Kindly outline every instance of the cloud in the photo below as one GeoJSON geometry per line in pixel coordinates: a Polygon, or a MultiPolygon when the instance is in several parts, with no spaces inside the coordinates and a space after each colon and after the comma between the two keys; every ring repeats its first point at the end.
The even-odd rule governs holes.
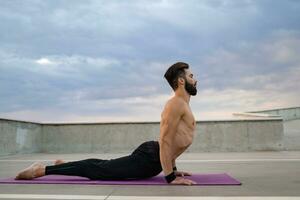
{"type": "Polygon", "coordinates": [[[291,1],[278,2],[268,1],[241,1],[237,2],[233,1],[135,1],[126,2],[106,1],[91,1],[85,2],[75,1],[71,4],[67,1],[32,1],[28,3],[2,3],[0,10],[0,18],[3,29],[0,34],[0,43],[11,51],[17,51],[21,54],[31,57],[40,57],[46,55],[56,55],[65,54],[69,56],[73,54],[97,57],[109,56],[119,59],[129,58],[134,59],[142,57],[148,60],[158,59],[165,61],[171,58],[185,57],[191,60],[195,59],[194,51],[202,55],[221,46],[228,48],[235,43],[237,38],[244,40],[255,40],[263,38],[271,31],[275,29],[296,29],[299,16],[295,8],[299,7],[299,3],[291,1]]]}
{"type": "Polygon", "coordinates": [[[48,65],[55,64],[55,63],[46,58],[41,58],[37,60],[36,59],[36,63],[40,64],[41,65],[48,65]]]}
{"type": "Polygon", "coordinates": [[[153,95],[149,97],[130,97],[119,99],[120,98],[113,99],[91,100],[77,100],[78,96],[72,97],[72,101],[66,97],[62,97],[59,106],[48,108],[46,107],[38,109],[19,109],[15,111],[5,112],[1,112],[1,117],[36,121],[41,122],[68,122],[79,121],[83,122],[100,120],[106,122],[131,121],[160,121],[160,114],[164,106],[164,104],[172,95],[153,95]]]}
{"type": "MultiPolygon", "coordinates": [[[[253,42],[240,41],[235,48],[230,50],[222,48],[217,49],[209,55],[200,59],[199,60],[199,67],[197,71],[200,75],[202,81],[203,87],[211,87],[221,89],[229,87],[237,88],[250,89],[260,88],[263,86],[251,82],[249,85],[244,79],[258,75],[262,77],[267,76],[270,74],[281,74],[299,67],[300,63],[300,60],[298,56],[300,52],[300,32],[290,31],[276,31],[271,33],[269,37],[263,41],[253,42]]],[[[282,76],[281,79],[288,79],[289,77],[282,76]]],[[[275,85],[278,80],[273,80],[275,85]]],[[[198,82],[201,86],[201,81],[198,82]]]]}
{"type": "Polygon", "coordinates": [[[178,61],[188,62],[198,81],[199,96],[192,99],[193,110],[197,119],[219,115],[227,115],[232,111],[253,110],[296,105],[300,98],[295,91],[299,90],[299,60],[300,46],[299,13],[300,3],[296,1],[256,1],[246,0],[236,1],[220,0],[198,1],[163,1],[73,1],[71,5],[69,1],[4,1],[0,3],[0,116],[19,117],[48,120],[90,120],[94,119],[109,120],[146,120],[159,119],[164,102],[172,95],[172,90],[162,76],[170,65],[178,61]]]}

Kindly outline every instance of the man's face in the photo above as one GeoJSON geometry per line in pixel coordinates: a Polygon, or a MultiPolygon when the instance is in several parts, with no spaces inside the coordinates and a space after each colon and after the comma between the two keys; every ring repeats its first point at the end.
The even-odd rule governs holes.
{"type": "Polygon", "coordinates": [[[196,89],[197,80],[194,79],[192,72],[188,69],[185,70],[186,74],[186,75],[184,79],[185,79],[185,88],[188,93],[192,96],[195,96],[197,93],[197,87],[196,89]]]}

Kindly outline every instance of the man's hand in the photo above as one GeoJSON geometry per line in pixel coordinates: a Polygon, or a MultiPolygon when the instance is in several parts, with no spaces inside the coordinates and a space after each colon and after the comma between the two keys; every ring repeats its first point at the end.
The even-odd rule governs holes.
{"type": "Polygon", "coordinates": [[[188,172],[179,171],[175,171],[175,175],[178,176],[191,176],[192,174],[188,172]]]}
{"type": "Polygon", "coordinates": [[[170,184],[177,185],[192,185],[197,183],[191,180],[187,179],[186,179],[182,177],[175,177],[177,178],[173,180],[170,184]]]}

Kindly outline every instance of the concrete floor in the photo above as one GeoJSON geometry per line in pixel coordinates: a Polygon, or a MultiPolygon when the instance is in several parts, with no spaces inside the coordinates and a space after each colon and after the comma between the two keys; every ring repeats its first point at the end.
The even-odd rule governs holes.
{"type": "MultiPolygon", "coordinates": [[[[204,196],[209,197],[232,196],[263,196],[265,200],[267,196],[272,197],[276,196],[287,197],[295,197],[292,199],[300,199],[300,151],[283,151],[281,152],[267,152],[223,153],[188,153],[183,155],[178,159],[177,164],[178,169],[195,173],[221,173],[225,172],[242,182],[242,186],[126,186],[74,185],[18,185],[0,184],[0,199],[102,199],[146,199],[146,197],[158,199],[173,199],[170,197],[176,197],[179,199],[185,199],[182,197],[195,197],[204,196]]],[[[3,178],[15,176],[17,172],[37,160],[42,161],[46,164],[51,164],[55,159],[76,160],[94,157],[103,159],[116,158],[126,154],[28,154],[26,155],[17,155],[0,157],[0,177],[3,178]]],[[[194,200],[199,198],[190,198],[194,200]]]]}

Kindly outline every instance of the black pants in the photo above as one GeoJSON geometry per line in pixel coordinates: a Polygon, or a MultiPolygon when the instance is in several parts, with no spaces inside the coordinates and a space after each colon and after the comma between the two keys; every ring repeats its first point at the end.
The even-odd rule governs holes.
{"type": "Polygon", "coordinates": [[[131,155],[122,157],[115,159],[106,160],[98,159],[94,158],[71,162],[61,164],[52,166],[47,166],[45,173],[47,175],[69,175],[86,177],[92,180],[117,180],[136,179],[140,179],[149,178],[158,175],[162,170],[159,154],[159,143],[156,141],[149,141],[143,143],[135,149],[131,155]]]}

